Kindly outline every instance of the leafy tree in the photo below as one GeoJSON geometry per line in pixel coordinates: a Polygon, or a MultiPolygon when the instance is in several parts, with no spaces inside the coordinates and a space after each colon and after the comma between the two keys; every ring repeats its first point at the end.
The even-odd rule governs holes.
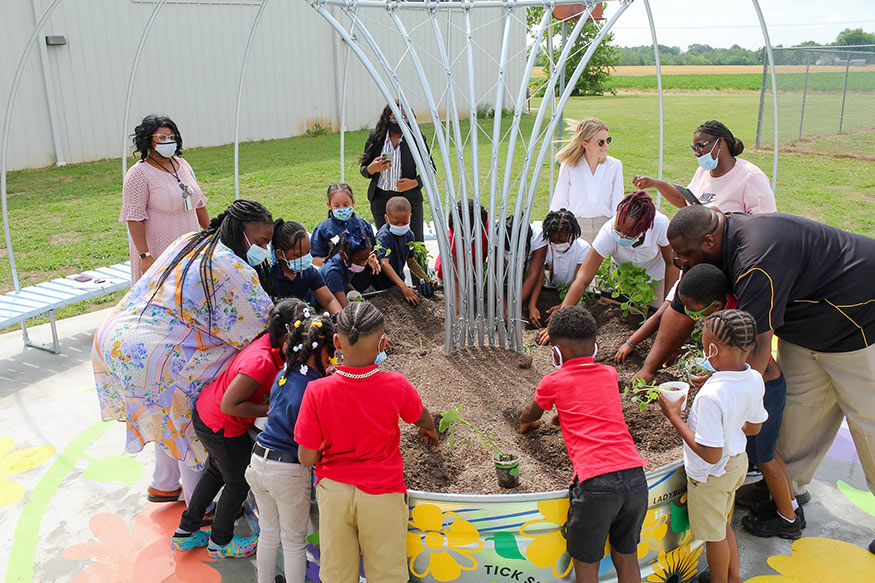
{"type": "MultiPolygon", "coordinates": [[[[856,45],[875,44],[875,34],[866,32],[861,28],[852,29],[848,28],[839,33],[834,44],[839,46],[852,45],[856,45]]],[[[869,49],[860,49],[872,51],[874,49],[870,47],[869,49]]]]}
{"type": "MultiPolygon", "coordinates": [[[[613,89],[606,87],[620,54],[619,49],[611,44],[614,35],[610,33],[604,36],[602,43],[596,49],[572,91],[572,95],[601,95],[607,92],[616,93],[613,89]]],[[[597,35],[600,29],[591,21],[585,23],[582,31],[573,46],[566,64],[567,77],[574,71],[590,44],[597,35]]],[[[530,7],[527,11],[527,26],[535,31],[543,15],[544,8],[538,7],[530,7]]],[[[553,61],[557,62],[562,52],[561,41],[554,42],[553,61]]],[[[569,21],[569,32],[576,23],[569,21]]],[[[559,21],[551,17],[551,21],[555,23],[559,21]]],[[[557,95],[559,87],[557,83],[556,87],[557,95]]]]}

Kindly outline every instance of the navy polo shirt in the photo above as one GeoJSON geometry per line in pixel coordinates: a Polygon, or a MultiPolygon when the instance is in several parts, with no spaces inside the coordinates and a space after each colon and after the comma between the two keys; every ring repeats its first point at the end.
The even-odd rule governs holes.
{"type": "Polygon", "coordinates": [[[312,304],[315,298],[312,292],[326,285],[324,280],[319,270],[312,266],[301,272],[296,274],[294,279],[289,279],[283,271],[280,261],[275,261],[271,266],[270,271],[275,287],[276,298],[281,298],[294,297],[308,302],[312,304]]]}
{"type": "Polygon", "coordinates": [[[358,217],[354,214],[348,221],[342,221],[336,218],[332,214],[330,217],[318,225],[313,231],[310,238],[310,252],[313,257],[329,257],[329,252],[333,255],[331,239],[339,235],[345,231],[349,223],[356,222],[366,234],[370,235],[371,240],[373,240],[373,228],[367,221],[358,217]]]}
{"type": "Polygon", "coordinates": [[[320,273],[326,285],[332,293],[341,292],[345,293],[355,274],[349,270],[339,254],[335,254],[332,258],[327,261],[321,268],[320,273]]]}
{"type": "Polygon", "coordinates": [[[307,384],[311,381],[323,377],[320,372],[309,366],[305,375],[301,374],[299,368],[294,370],[290,371],[285,383],[281,387],[277,383],[284,373],[282,369],[276,378],[270,394],[270,407],[264,429],[257,437],[257,442],[265,448],[279,451],[297,457],[298,453],[298,446],[294,439],[294,429],[307,384]]]}
{"type": "Polygon", "coordinates": [[[379,249],[376,254],[380,260],[387,258],[392,268],[399,276],[403,278],[403,270],[410,255],[410,250],[408,243],[415,240],[415,236],[410,229],[404,236],[398,236],[391,233],[389,229],[389,223],[385,223],[377,232],[377,240],[384,249],[379,249]]]}

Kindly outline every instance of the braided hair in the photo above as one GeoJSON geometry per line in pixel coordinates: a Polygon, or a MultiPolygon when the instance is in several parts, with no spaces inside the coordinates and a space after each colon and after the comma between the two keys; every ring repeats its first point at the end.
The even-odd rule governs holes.
{"type": "Polygon", "coordinates": [[[369,335],[384,326],[384,317],[381,311],[369,302],[351,302],[337,314],[337,330],[347,337],[350,345],[354,345],[358,342],[360,335],[369,335]]]}
{"type": "Polygon", "coordinates": [[[744,145],[742,141],[736,138],[728,128],[721,122],[714,120],[710,120],[698,127],[696,131],[718,138],[722,138],[726,143],[730,154],[735,157],[741,154],[744,149],[744,145]]]}
{"type": "MultiPolygon", "coordinates": [[[[514,251],[511,249],[512,239],[512,233],[514,218],[512,215],[507,217],[505,223],[506,227],[505,248],[506,251],[514,251]]],[[[533,231],[530,225],[526,224],[526,231],[524,235],[525,239],[525,255],[527,259],[531,251],[531,242],[533,235],[533,231]]]]}
{"type": "MultiPolygon", "coordinates": [[[[258,202],[240,199],[234,202],[223,212],[212,219],[207,227],[193,235],[164,269],[155,285],[155,289],[142,311],[141,316],[175,268],[185,259],[177,286],[183,286],[192,263],[196,257],[202,256],[199,268],[208,316],[209,330],[212,334],[212,299],[215,292],[215,286],[212,268],[212,259],[216,246],[220,242],[229,248],[242,260],[246,262],[246,248],[244,244],[244,225],[254,223],[273,225],[273,218],[268,209],[258,202]]],[[[264,263],[254,268],[264,289],[270,289],[270,277],[269,270],[264,263]]],[[[183,297],[179,295],[179,310],[183,311],[183,297]]]]}
{"type": "Polygon", "coordinates": [[[749,352],[756,347],[757,326],[755,320],[751,314],[742,310],[733,309],[719,311],[709,316],[705,322],[704,329],[715,336],[720,342],[728,346],[736,348],[744,352],[749,352]]]}
{"type": "Polygon", "coordinates": [[[277,305],[288,303],[289,307],[290,318],[285,322],[283,332],[288,332],[285,355],[286,367],[279,384],[284,384],[291,371],[295,371],[306,365],[312,355],[316,354],[315,363],[316,369],[324,376],[326,372],[322,360],[319,355],[323,349],[328,349],[330,357],[334,355],[333,337],[335,332],[334,326],[329,315],[325,313],[316,313],[314,309],[304,302],[297,299],[288,299],[280,301],[277,305]]]}
{"type": "Polygon", "coordinates": [[[636,191],[626,196],[617,206],[617,224],[622,223],[627,218],[632,218],[637,219],[632,229],[631,236],[639,236],[653,226],[656,210],[651,197],[645,191],[636,191]]]}
{"type": "Polygon", "coordinates": [[[288,331],[288,327],[289,323],[294,321],[300,311],[298,304],[303,304],[306,306],[302,301],[295,298],[287,298],[278,301],[271,310],[268,317],[268,324],[266,330],[257,336],[257,338],[262,336],[268,334],[271,347],[275,349],[283,349],[282,341],[288,331]]]}
{"type": "Polygon", "coordinates": [[[548,321],[548,333],[551,339],[564,339],[572,341],[581,341],[594,340],[597,332],[597,325],[593,316],[584,306],[578,304],[562,308],[553,314],[548,321]]]}
{"type": "Polygon", "coordinates": [[[569,235],[568,241],[572,242],[581,235],[581,230],[578,221],[573,213],[564,208],[562,208],[557,211],[549,211],[543,222],[542,231],[544,240],[548,242],[552,240],[554,236],[561,235],[569,235]]]}
{"type": "Polygon", "coordinates": [[[281,217],[275,221],[273,235],[271,243],[274,251],[279,250],[284,251],[296,248],[300,245],[302,241],[307,239],[307,233],[305,228],[301,224],[294,221],[284,221],[281,217]]]}

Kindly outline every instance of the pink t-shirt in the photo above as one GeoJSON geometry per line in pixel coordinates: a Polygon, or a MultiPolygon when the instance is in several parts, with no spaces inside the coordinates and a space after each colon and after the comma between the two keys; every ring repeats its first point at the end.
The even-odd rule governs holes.
{"type": "MultiPolygon", "coordinates": [[[[322,456],[315,468],[316,477],[353,485],[368,494],[378,494],[407,491],[403,476],[403,463],[399,447],[400,437],[399,417],[407,423],[414,423],[420,419],[423,409],[421,400],[416,390],[402,374],[394,372],[377,372],[365,378],[350,378],[335,374],[308,383],[293,435],[299,445],[312,450],[323,448],[322,456]]],[[[359,375],[375,370],[376,365],[358,368],[339,366],[338,371],[359,375]]]]}
{"type": "Polygon", "coordinates": [[[698,167],[688,187],[704,205],[716,207],[723,212],[742,212],[750,214],[777,213],[775,198],[768,177],[755,165],[741,158],[736,158],[736,164],[729,172],[715,179],[708,171],[698,167]]]}
{"type": "Polygon", "coordinates": [[[576,475],[581,482],[593,477],[620,470],[645,466],[649,461],[641,458],[634,444],[623,415],[616,368],[594,363],[592,357],[582,357],[566,361],[561,369],[544,377],[537,388],[534,399],[538,406],[548,411],[555,405],[559,416],[562,433],[576,475]]]}

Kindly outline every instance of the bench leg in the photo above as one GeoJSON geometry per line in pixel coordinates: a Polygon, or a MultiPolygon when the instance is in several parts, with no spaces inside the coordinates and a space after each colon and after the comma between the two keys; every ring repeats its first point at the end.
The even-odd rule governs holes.
{"type": "Polygon", "coordinates": [[[55,317],[55,311],[51,309],[48,313],[50,326],[52,333],[52,344],[48,345],[32,341],[29,337],[25,321],[21,323],[23,342],[25,346],[39,349],[54,353],[55,354],[60,354],[59,340],[57,333],[55,317]]]}

